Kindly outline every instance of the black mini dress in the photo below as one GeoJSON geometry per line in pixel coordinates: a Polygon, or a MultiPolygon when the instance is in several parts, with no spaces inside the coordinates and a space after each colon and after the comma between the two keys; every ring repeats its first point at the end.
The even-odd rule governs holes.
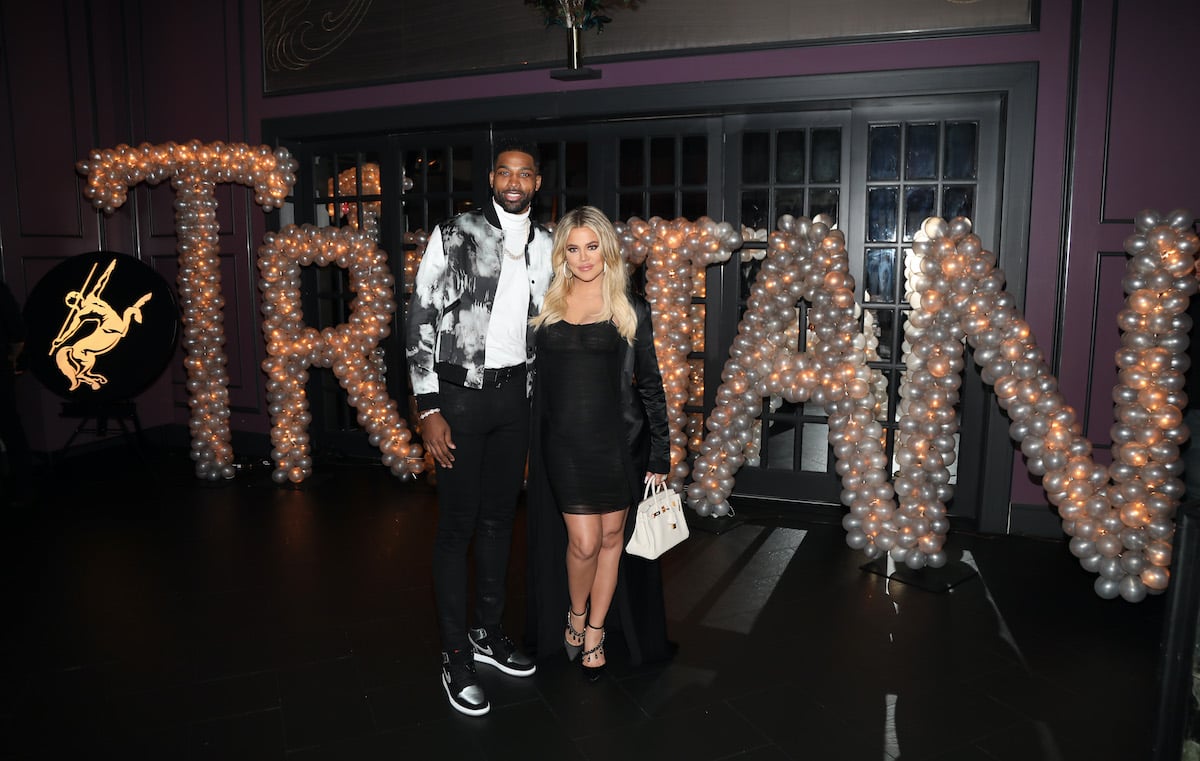
{"type": "Polygon", "coordinates": [[[556,502],[562,512],[574,514],[601,514],[628,508],[634,499],[629,490],[631,464],[622,423],[619,389],[621,336],[610,321],[578,325],[559,320],[537,331],[537,356],[538,388],[542,395],[541,438],[547,477],[556,502]]]}

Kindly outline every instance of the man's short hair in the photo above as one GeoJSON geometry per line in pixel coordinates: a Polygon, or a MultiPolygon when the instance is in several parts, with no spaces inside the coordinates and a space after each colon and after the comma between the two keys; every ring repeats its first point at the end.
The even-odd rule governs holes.
{"type": "Polygon", "coordinates": [[[496,141],[493,157],[493,167],[503,152],[516,151],[528,154],[533,158],[535,170],[540,171],[540,153],[536,143],[524,139],[507,137],[509,138],[501,138],[496,141]]]}

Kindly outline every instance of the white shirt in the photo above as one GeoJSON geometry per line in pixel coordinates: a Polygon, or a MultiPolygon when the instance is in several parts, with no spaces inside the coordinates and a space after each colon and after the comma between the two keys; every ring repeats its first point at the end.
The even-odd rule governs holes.
{"type": "Polygon", "coordinates": [[[525,250],[530,228],[529,210],[522,214],[511,214],[493,201],[504,233],[504,249],[500,275],[487,332],[485,350],[485,368],[498,368],[524,364],[527,358],[526,343],[530,291],[525,258],[525,250]]]}

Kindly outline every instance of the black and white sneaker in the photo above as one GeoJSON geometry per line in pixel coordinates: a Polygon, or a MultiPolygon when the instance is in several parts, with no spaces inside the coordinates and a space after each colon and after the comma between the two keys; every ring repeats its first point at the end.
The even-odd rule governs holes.
{"type": "Polygon", "coordinates": [[[475,661],[490,665],[511,676],[525,677],[533,675],[537,668],[531,658],[521,652],[499,627],[495,627],[491,632],[483,628],[472,629],[468,631],[468,636],[473,648],[475,661]]]}
{"type": "Polygon", "coordinates": [[[473,662],[469,660],[460,662],[451,660],[448,653],[442,652],[442,683],[451,706],[461,713],[471,716],[481,716],[490,712],[490,704],[479,682],[473,662]]]}

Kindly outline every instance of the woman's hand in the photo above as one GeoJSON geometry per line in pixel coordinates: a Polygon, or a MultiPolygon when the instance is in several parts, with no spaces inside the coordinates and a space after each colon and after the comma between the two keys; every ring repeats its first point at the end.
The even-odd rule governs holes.
{"type": "Polygon", "coordinates": [[[656,487],[666,482],[667,478],[667,474],[657,474],[650,472],[646,472],[644,480],[644,483],[649,483],[656,487]]]}

